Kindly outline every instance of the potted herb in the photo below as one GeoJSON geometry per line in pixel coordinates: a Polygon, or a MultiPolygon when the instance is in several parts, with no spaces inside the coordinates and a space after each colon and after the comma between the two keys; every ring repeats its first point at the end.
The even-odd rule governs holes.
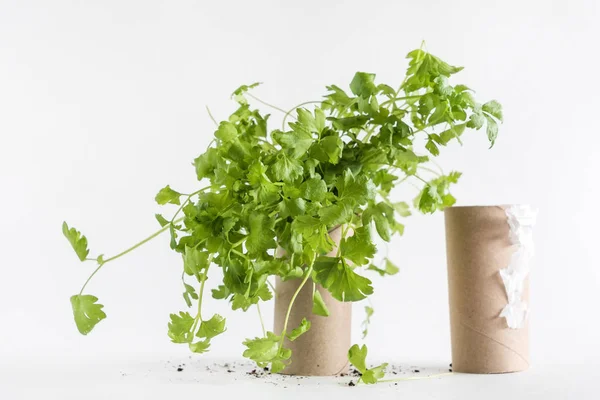
{"type": "MultiPolygon", "coordinates": [[[[323,322],[334,312],[343,312],[342,319],[350,319],[347,303],[363,300],[374,292],[368,273],[393,274],[398,270],[388,259],[383,266],[371,264],[377,249],[371,236],[376,234],[386,241],[405,230],[397,218],[409,216],[413,207],[424,213],[432,213],[456,203],[448,188],[459,180],[460,173],[439,174],[426,180],[429,160],[439,154],[440,148],[452,141],[459,141],[466,128],[479,130],[485,126],[490,143],[494,143],[502,116],[501,105],[494,100],[481,105],[474,99],[472,90],[463,85],[450,86],[449,78],[463,68],[450,65],[421,49],[408,53],[409,66],[405,77],[397,88],[375,82],[375,74],[358,72],[351,81],[349,93],[336,85],[328,86],[323,100],[306,102],[285,112],[281,129],[268,129],[269,116],[250,106],[249,98],[264,103],[248,92],[258,84],[241,86],[232,95],[239,106],[228,119],[217,123],[209,148],[193,161],[201,188],[187,193],[178,192],[167,185],[156,194],[158,204],[176,206],[170,216],[155,215],[161,228],[148,238],[114,257],[90,256],[87,240],[80,232],[64,223],[63,231],[80,260],[98,263],[90,279],[107,263],[115,260],[165,231],[170,235],[170,247],[182,255],[184,278],[183,298],[189,310],[171,314],[167,332],[173,342],[187,345],[194,353],[205,353],[226,329],[226,320],[218,314],[210,315],[202,306],[207,278],[222,280],[212,297],[230,302],[232,309],[245,311],[273,298],[275,278],[280,289],[291,290],[284,304],[277,298],[276,329],[245,341],[244,356],[276,373],[297,364],[315,362],[298,356],[290,349],[296,340],[310,337],[311,323],[319,319],[319,330],[335,329],[323,322]],[[420,184],[422,188],[412,204],[391,201],[390,190],[405,182],[420,184]],[[296,300],[310,306],[296,308],[296,300]]],[[[71,300],[76,326],[82,334],[88,334],[106,315],[98,299],[87,292],[88,280],[71,300]]],[[[336,333],[344,344],[334,356],[341,368],[332,373],[343,372],[347,357],[363,374],[363,382],[372,383],[382,376],[384,366],[368,370],[365,365],[366,347],[350,346],[349,324],[337,325],[346,331],[336,333]]],[[[306,349],[320,344],[307,339],[302,345],[306,349]]],[[[301,367],[296,371],[311,371],[310,367],[301,367]]]]}

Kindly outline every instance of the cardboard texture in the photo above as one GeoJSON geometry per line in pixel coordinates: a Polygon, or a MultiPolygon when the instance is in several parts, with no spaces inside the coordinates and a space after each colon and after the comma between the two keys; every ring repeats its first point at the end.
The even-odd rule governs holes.
{"type": "MultiPolygon", "coordinates": [[[[509,329],[505,320],[499,316],[508,301],[504,286],[499,271],[509,265],[511,255],[516,247],[511,244],[509,237],[509,227],[504,209],[499,206],[479,206],[477,207],[452,207],[445,210],[445,216],[449,295],[453,370],[457,372],[486,374],[522,371],[529,367],[529,329],[528,322],[520,329],[509,329]]],[[[522,300],[529,303],[529,278],[526,279],[522,300]]]]}
{"type": "MultiPolygon", "coordinates": [[[[312,376],[328,376],[339,375],[349,371],[348,351],[351,346],[351,320],[352,302],[340,302],[333,298],[326,289],[317,284],[316,288],[322,296],[330,313],[328,317],[319,316],[312,314],[313,301],[312,297],[313,289],[313,281],[309,279],[298,295],[291,311],[288,326],[288,331],[299,326],[304,317],[311,322],[311,329],[293,342],[285,339],[285,347],[292,349],[291,364],[283,370],[281,374],[312,376]]],[[[285,282],[277,277],[276,284],[274,321],[274,331],[277,335],[282,331],[287,310],[291,298],[301,283],[301,279],[290,280],[285,282]]],[[[329,233],[337,247],[327,255],[335,257],[341,238],[341,228],[336,228],[329,233]]],[[[278,251],[279,256],[283,253],[278,251]]]]}

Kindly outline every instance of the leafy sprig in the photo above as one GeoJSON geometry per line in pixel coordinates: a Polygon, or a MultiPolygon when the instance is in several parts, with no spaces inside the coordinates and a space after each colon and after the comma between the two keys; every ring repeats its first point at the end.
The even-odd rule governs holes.
{"type": "MultiPolygon", "coordinates": [[[[245,311],[261,302],[273,298],[272,278],[302,280],[288,307],[282,332],[263,332],[263,336],[246,340],[244,355],[262,366],[270,364],[273,372],[279,372],[290,363],[291,351],[285,347],[285,340],[295,340],[311,328],[306,318],[299,327],[288,327],[289,317],[297,295],[311,278],[313,282],[313,314],[325,316],[330,314],[316,285],[320,285],[339,301],[361,301],[375,292],[368,274],[395,275],[399,269],[387,258],[382,265],[372,265],[376,250],[373,235],[389,242],[394,234],[403,234],[404,226],[399,219],[412,215],[412,208],[424,213],[432,213],[456,203],[449,189],[461,177],[459,172],[439,173],[427,165],[450,141],[462,142],[467,129],[485,129],[492,147],[497,137],[498,123],[504,118],[498,101],[477,102],[468,86],[449,84],[452,76],[462,70],[421,49],[408,53],[409,67],[398,89],[376,82],[375,74],[358,71],[350,83],[348,92],[335,85],[328,86],[323,100],[305,102],[287,111],[263,101],[250,93],[259,84],[244,85],[232,92],[238,108],[225,120],[217,122],[214,137],[206,151],[198,156],[193,163],[198,180],[207,185],[187,195],[166,185],[155,197],[157,204],[178,206],[171,218],[156,214],[160,229],[148,238],[113,257],[89,258],[88,240],[78,231],[63,223],[63,232],[81,261],[94,261],[97,266],[78,294],[71,298],[76,325],[81,333],[87,334],[106,316],[96,297],[84,293],[87,283],[106,263],[117,259],[167,230],[170,236],[170,247],[182,256],[183,299],[188,308],[197,307],[194,314],[184,310],[171,315],[167,333],[173,342],[187,344],[192,352],[207,352],[212,340],[226,330],[224,318],[216,314],[207,320],[202,317],[204,292],[209,270],[223,282],[211,292],[213,298],[230,302],[232,309],[245,311]],[[392,202],[391,191],[405,182],[422,186],[412,202],[392,202]],[[282,129],[268,129],[269,116],[252,107],[250,99],[283,113],[282,129]],[[334,256],[324,256],[336,248],[330,234],[337,226],[342,228],[341,243],[334,256]]],[[[364,383],[373,383],[382,376],[385,365],[367,370],[365,365],[366,347],[353,346],[348,356],[363,374],[364,383]]]]}

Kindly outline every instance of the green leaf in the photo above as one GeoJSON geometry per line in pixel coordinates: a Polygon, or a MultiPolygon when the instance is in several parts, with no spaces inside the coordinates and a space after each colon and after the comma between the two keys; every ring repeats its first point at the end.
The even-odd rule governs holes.
{"type": "Polygon", "coordinates": [[[376,383],[385,376],[385,370],[388,365],[387,363],[384,363],[379,366],[369,369],[362,375],[361,379],[364,383],[369,384],[374,384],[376,383]]]}
{"type": "Polygon", "coordinates": [[[357,72],[352,80],[350,84],[350,88],[353,94],[366,98],[376,93],[376,87],[374,83],[375,74],[362,72],[357,72]]]}
{"type": "Polygon", "coordinates": [[[283,361],[279,360],[276,360],[271,363],[271,373],[276,374],[280,372],[285,369],[286,365],[283,361]]]}
{"type": "Polygon", "coordinates": [[[155,217],[156,219],[159,223],[161,227],[163,227],[170,223],[169,221],[164,218],[161,214],[155,214],[155,217]]]}
{"type": "Polygon", "coordinates": [[[360,347],[355,343],[349,350],[348,354],[348,358],[350,362],[357,370],[363,374],[367,371],[366,363],[366,358],[368,350],[366,344],[360,347]]]}
{"type": "Polygon", "coordinates": [[[305,200],[301,198],[293,199],[285,199],[279,203],[279,215],[281,218],[294,217],[305,214],[306,209],[306,204],[305,200]]]}
{"type": "Polygon", "coordinates": [[[490,149],[494,144],[498,134],[498,126],[495,120],[487,115],[485,115],[485,117],[487,121],[487,127],[486,131],[488,138],[490,142],[490,149]]]}
{"type": "Polygon", "coordinates": [[[276,248],[275,233],[272,228],[273,226],[273,221],[265,214],[255,212],[249,215],[249,233],[245,244],[250,253],[260,253],[272,248],[276,248]]]}
{"type": "Polygon", "coordinates": [[[290,159],[285,153],[281,153],[278,157],[276,162],[271,166],[271,168],[273,175],[277,181],[292,182],[303,175],[304,170],[302,165],[299,160],[294,159],[290,159]]]}
{"type": "Polygon", "coordinates": [[[106,318],[106,314],[102,310],[104,306],[97,303],[98,299],[97,297],[90,295],[83,295],[79,294],[71,297],[70,300],[72,307],[75,322],[78,329],[81,334],[86,335],[102,320],[106,318]]]}
{"type": "Polygon", "coordinates": [[[84,262],[89,253],[87,238],[74,228],[69,228],[66,222],[63,222],[62,229],[63,235],[67,238],[79,259],[84,262]]]}
{"type": "Polygon", "coordinates": [[[316,133],[320,133],[324,130],[325,126],[325,122],[326,120],[324,111],[320,108],[315,108],[314,112],[315,116],[315,123],[316,133]]]}
{"type": "Polygon", "coordinates": [[[178,236],[175,230],[175,226],[174,224],[170,224],[169,226],[170,242],[170,248],[172,249],[176,249],[177,247],[177,242],[176,240],[178,236]]]}
{"type": "Polygon", "coordinates": [[[312,313],[320,316],[327,317],[330,315],[329,311],[321,294],[316,288],[313,295],[313,304],[312,313]]]}
{"type": "Polygon", "coordinates": [[[451,140],[456,137],[460,142],[460,137],[464,131],[466,127],[467,123],[463,123],[463,124],[456,125],[447,130],[444,131],[439,134],[441,144],[445,145],[446,144],[451,140]]]}
{"type": "Polygon", "coordinates": [[[439,149],[435,143],[431,140],[429,140],[426,144],[426,148],[432,155],[437,156],[440,154],[439,149]]]}
{"type": "Polygon", "coordinates": [[[327,193],[327,187],[325,181],[319,178],[315,177],[307,180],[300,185],[300,192],[301,197],[307,200],[314,201],[318,202],[323,200],[327,193]]]}
{"type": "Polygon", "coordinates": [[[271,332],[267,332],[267,337],[264,337],[252,339],[247,339],[242,344],[248,348],[243,352],[243,356],[252,360],[258,363],[266,363],[278,358],[279,352],[279,345],[280,337],[275,335],[271,332]]]}
{"type": "Polygon", "coordinates": [[[218,129],[214,132],[215,137],[219,139],[224,142],[230,142],[236,139],[238,135],[238,131],[234,124],[226,121],[222,121],[219,125],[218,129]]]}
{"type": "Polygon", "coordinates": [[[368,329],[372,315],[374,314],[374,310],[373,308],[369,306],[365,306],[365,319],[362,324],[363,330],[362,335],[362,339],[366,338],[368,334],[368,329]]]}
{"type": "Polygon", "coordinates": [[[319,257],[313,266],[316,274],[315,281],[320,284],[329,291],[334,298],[340,301],[358,301],[363,299],[374,292],[370,280],[357,274],[346,264],[344,260],[336,257],[319,257]]]}
{"type": "Polygon", "coordinates": [[[501,104],[495,100],[493,100],[486,103],[482,105],[482,110],[490,114],[502,122],[503,120],[503,113],[501,104]]]}
{"type": "Polygon", "coordinates": [[[184,272],[188,275],[193,276],[200,273],[209,266],[208,260],[209,256],[207,252],[186,246],[185,248],[184,261],[184,272]]]}
{"type": "Polygon", "coordinates": [[[373,206],[370,206],[363,214],[363,220],[366,226],[371,221],[375,222],[377,232],[382,239],[389,242],[391,238],[391,231],[390,224],[395,224],[394,215],[394,209],[383,201],[373,206]]]}
{"type": "Polygon", "coordinates": [[[214,172],[215,168],[217,168],[219,161],[219,155],[218,151],[214,148],[209,148],[206,152],[198,157],[194,160],[194,164],[198,181],[211,176],[214,172]]]}
{"type": "Polygon", "coordinates": [[[407,217],[411,215],[410,207],[408,203],[404,202],[398,202],[393,204],[393,206],[395,210],[399,215],[403,217],[407,217]]]}
{"type": "Polygon", "coordinates": [[[218,299],[224,299],[228,298],[231,294],[230,290],[226,286],[222,285],[219,285],[217,289],[213,289],[211,290],[212,296],[213,298],[218,299]]]}
{"type": "Polygon", "coordinates": [[[180,198],[181,194],[178,192],[171,189],[169,185],[161,189],[156,196],[155,199],[156,202],[161,205],[164,205],[168,203],[178,205],[180,205],[180,198]]]}
{"type": "Polygon", "coordinates": [[[242,85],[235,90],[232,94],[232,96],[237,95],[243,94],[251,89],[256,87],[263,83],[259,82],[256,82],[249,85],[242,85]]]}
{"type": "Polygon", "coordinates": [[[358,266],[366,264],[370,258],[374,256],[376,252],[376,248],[372,241],[370,231],[365,226],[355,229],[354,235],[341,240],[341,255],[348,260],[358,266]]]}
{"type": "Polygon", "coordinates": [[[399,272],[399,268],[393,264],[390,260],[386,258],[385,260],[384,267],[383,269],[372,264],[366,269],[374,271],[378,273],[382,276],[389,275],[394,275],[398,273],[399,272]]]}
{"type": "Polygon", "coordinates": [[[198,295],[195,290],[194,287],[188,284],[184,283],[184,286],[185,290],[183,294],[183,296],[187,306],[190,307],[192,306],[192,299],[197,300],[198,300],[198,295]]]}
{"type": "Polygon", "coordinates": [[[331,227],[343,224],[349,221],[352,217],[353,213],[352,207],[351,207],[344,203],[339,203],[321,208],[317,211],[322,223],[326,225],[331,227]]]}
{"type": "Polygon", "coordinates": [[[175,314],[170,314],[170,321],[168,325],[168,335],[174,343],[191,343],[193,339],[193,334],[191,330],[194,323],[194,318],[187,312],[180,312],[179,315],[175,314]]]}
{"type": "Polygon", "coordinates": [[[348,107],[352,103],[353,99],[348,96],[342,89],[335,85],[332,85],[325,88],[331,92],[324,96],[332,103],[334,103],[338,107],[344,109],[348,107]]]}
{"type": "Polygon", "coordinates": [[[300,336],[305,333],[309,330],[311,326],[311,322],[309,321],[305,318],[303,318],[300,325],[289,333],[288,332],[287,336],[290,341],[294,341],[300,336]]]}
{"type": "Polygon", "coordinates": [[[327,136],[322,139],[311,148],[311,156],[319,161],[324,162],[328,162],[332,164],[337,164],[341,156],[343,148],[344,147],[343,142],[339,136],[327,136]]]}
{"type": "Polygon", "coordinates": [[[318,130],[316,121],[312,114],[307,110],[303,108],[298,108],[297,111],[298,120],[298,124],[308,132],[311,133],[316,133],[320,130],[318,130]]]}
{"type": "Polygon", "coordinates": [[[449,192],[450,185],[457,183],[462,173],[452,172],[445,176],[441,176],[427,183],[415,200],[416,205],[422,213],[432,213],[438,210],[441,210],[454,204],[455,200],[453,196],[449,192]]]}
{"type": "Polygon", "coordinates": [[[367,347],[365,344],[361,347],[355,344],[349,349],[348,356],[349,360],[362,375],[360,379],[367,384],[375,384],[379,380],[383,378],[385,374],[385,369],[388,364],[384,363],[379,366],[369,369],[366,366],[367,347]]]}
{"type": "Polygon", "coordinates": [[[473,113],[470,117],[469,121],[467,123],[467,127],[478,130],[479,129],[483,126],[485,122],[485,118],[483,114],[481,113],[473,113]]]}
{"type": "Polygon", "coordinates": [[[331,121],[333,126],[337,129],[344,131],[348,131],[352,129],[359,128],[364,128],[364,126],[370,119],[368,116],[361,115],[355,116],[342,118],[328,117],[327,119],[331,121]]]}
{"type": "Polygon", "coordinates": [[[349,169],[344,172],[343,177],[337,178],[336,187],[338,190],[338,197],[349,202],[359,205],[366,203],[369,199],[373,199],[375,195],[375,187],[372,181],[364,174],[360,174],[357,178],[349,169]]]}
{"type": "Polygon", "coordinates": [[[189,348],[192,352],[200,354],[205,353],[209,350],[210,345],[210,341],[207,339],[205,340],[199,341],[195,343],[189,343],[189,348]]]}
{"type": "Polygon", "coordinates": [[[280,145],[285,150],[286,150],[290,157],[297,159],[302,158],[313,144],[313,138],[311,134],[304,130],[300,129],[287,132],[277,131],[273,131],[272,134],[273,140],[280,145]]]}
{"type": "Polygon", "coordinates": [[[200,338],[205,338],[209,340],[218,335],[226,331],[225,325],[227,320],[218,314],[214,314],[212,318],[201,322],[197,335],[200,338]]]}

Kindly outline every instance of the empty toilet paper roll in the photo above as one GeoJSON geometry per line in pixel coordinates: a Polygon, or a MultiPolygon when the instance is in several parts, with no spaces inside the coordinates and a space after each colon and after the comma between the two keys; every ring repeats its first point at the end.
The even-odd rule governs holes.
{"type": "Polygon", "coordinates": [[[513,228],[519,229],[519,221],[508,224],[515,206],[475,206],[471,207],[452,207],[445,210],[446,238],[453,370],[457,372],[476,373],[504,373],[526,370],[529,365],[529,330],[526,311],[529,295],[528,265],[514,263],[515,254],[523,261],[523,246],[514,239],[516,234],[513,228]],[[514,279],[509,281],[507,276],[514,279]]]}
{"type": "MultiPolygon", "coordinates": [[[[285,340],[285,347],[292,349],[291,363],[280,373],[292,375],[319,376],[330,376],[348,373],[349,365],[347,354],[351,344],[351,320],[352,302],[341,302],[333,298],[326,289],[317,284],[316,288],[320,293],[329,311],[329,317],[320,316],[312,314],[313,302],[313,282],[310,278],[297,296],[290,314],[288,325],[288,331],[300,325],[303,317],[312,323],[309,330],[294,341],[285,340]]],[[[274,331],[277,335],[282,332],[287,311],[291,298],[301,283],[301,279],[283,281],[278,278],[276,282],[274,321],[274,331]]],[[[337,228],[329,233],[338,247],[341,239],[341,229],[337,228]]],[[[328,256],[336,256],[337,247],[328,256]]]]}

